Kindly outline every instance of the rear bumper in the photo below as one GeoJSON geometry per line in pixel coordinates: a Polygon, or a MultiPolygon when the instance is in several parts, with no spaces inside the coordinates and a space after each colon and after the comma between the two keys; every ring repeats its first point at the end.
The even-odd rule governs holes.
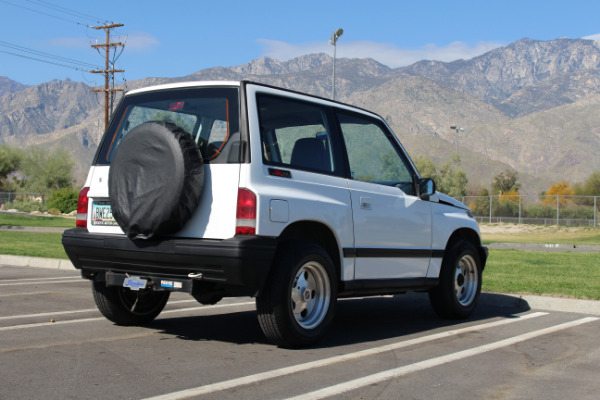
{"type": "Polygon", "coordinates": [[[204,282],[222,285],[242,294],[254,295],[262,288],[266,280],[277,246],[277,239],[265,237],[236,237],[224,240],[193,239],[185,238],[162,238],[158,240],[133,240],[121,235],[90,234],[84,227],[64,231],[62,242],[66,252],[75,267],[89,275],[99,272],[123,273],[144,276],[154,276],[184,279],[194,275],[204,282]]]}

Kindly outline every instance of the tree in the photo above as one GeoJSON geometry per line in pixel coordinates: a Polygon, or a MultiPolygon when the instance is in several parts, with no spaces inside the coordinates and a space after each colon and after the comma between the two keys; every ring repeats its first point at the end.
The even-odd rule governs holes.
{"type": "Polygon", "coordinates": [[[582,184],[577,184],[573,187],[577,195],[588,196],[600,196],[600,171],[596,171],[591,174],[586,179],[582,184]]]}
{"type": "Polygon", "coordinates": [[[471,210],[475,215],[480,216],[485,216],[489,215],[490,209],[490,205],[489,194],[488,190],[484,188],[479,193],[474,203],[469,206],[471,210]]]}
{"type": "Polygon", "coordinates": [[[72,172],[74,166],[74,162],[71,157],[65,149],[58,149],[52,152],[37,146],[27,148],[22,160],[20,170],[23,174],[23,178],[24,186],[27,191],[40,193],[44,199],[50,192],[67,187],[71,187],[73,180],[72,172]]]}
{"type": "Polygon", "coordinates": [[[455,169],[454,163],[449,162],[442,167],[440,172],[441,176],[440,183],[440,187],[441,191],[457,199],[467,195],[467,189],[468,179],[465,171],[461,168],[455,169]]]}
{"type": "Polygon", "coordinates": [[[18,169],[22,158],[22,154],[20,150],[16,148],[12,148],[5,145],[0,145],[0,190],[4,190],[8,184],[6,181],[7,177],[18,169]]]}
{"type": "Polygon", "coordinates": [[[513,192],[517,193],[521,186],[518,182],[518,172],[508,169],[500,173],[493,178],[492,187],[492,192],[496,194],[500,194],[509,192],[513,192]]]}
{"type": "MultiPolygon", "coordinates": [[[[545,193],[545,197],[542,201],[543,204],[548,205],[555,205],[557,201],[556,196],[571,196],[575,195],[575,190],[570,187],[569,183],[565,181],[562,181],[555,184],[551,185],[547,192],[545,193]]],[[[568,205],[573,205],[573,199],[563,197],[559,197],[559,206],[563,208],[568,205]]]]}
{"type": "Polygon", "coordinates": [[[420,156],[414,159],[414,163],[422,178],[428,178],[432,179],[437,182],[439,182],[439,176],[437,170],[437,166],[433,163],[431,159],[424,157],[420,156]]]}
{"type": "Polygon", "coordinates": [[[468,180],[466,172],[461,167],[457,168],[460,164],[460,158],[455,155],[452,160],[446,163],[440,168],[429,159],[422,157],[416,158],[415,163],[420,173],[421,177],[430,178],[434,180],[439,191],[457,199],[467,195],[467,188],[468,180]]]}

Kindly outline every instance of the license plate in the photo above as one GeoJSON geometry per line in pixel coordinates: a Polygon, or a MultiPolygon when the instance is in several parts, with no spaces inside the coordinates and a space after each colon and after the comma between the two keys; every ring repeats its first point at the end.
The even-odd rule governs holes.
{"type": "Polygon", "coordinates": [[[92,216],[91,221],[92,225],[105,226],[114,226],[118,225],[112,214],[111,206],[109,201],[95,201],[92,205],[92,216]]]}
{"type": "Polygon", "coordinates": [[[123,283],[123,287],[126,287],[136,291],[140,289],[145,289],[147,284],[148,280],[136,276],[126,277],[123,283]]]}

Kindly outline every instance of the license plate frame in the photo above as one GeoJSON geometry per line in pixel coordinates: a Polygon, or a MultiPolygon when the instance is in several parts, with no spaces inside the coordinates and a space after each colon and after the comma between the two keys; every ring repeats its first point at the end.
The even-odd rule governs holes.
{"type": "Polygon", "coordinates": [[[98,200],[92,202],[92,209],[91,224],[95,226],[117,226],[118,224],[114,218],[112,214],[112,210],[111,206],[110,201],[106,200],[98,200]]]}

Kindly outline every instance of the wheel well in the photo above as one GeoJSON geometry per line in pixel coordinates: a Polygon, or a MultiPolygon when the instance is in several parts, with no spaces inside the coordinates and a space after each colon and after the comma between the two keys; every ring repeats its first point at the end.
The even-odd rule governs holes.
{"type": "Polygon", "coordinates": [[[324,224],[312,221],[304,221],[294,223],[287,227],[282,233],[279,238],[281,243],[292,240],[307,240],[312,241],[322,246],[331,258],[335,266],[338,282],[341,276],[341,263],[339,246],[333,232],[324,224]]]}
{"type": "Polygon", "coordinates": [[[477,250],[480,259],[482,263],[482,268],[484,268],[487,260],[487,254],[485,250],[482,246],[481,240],[479,235],[473,229],[463,228],[459,229],[452,234],[447,243],[445,251],[448,251],[453,246],[457,243],[462,240],[466,240],[470,242],[474,245],[477,250]]]}

